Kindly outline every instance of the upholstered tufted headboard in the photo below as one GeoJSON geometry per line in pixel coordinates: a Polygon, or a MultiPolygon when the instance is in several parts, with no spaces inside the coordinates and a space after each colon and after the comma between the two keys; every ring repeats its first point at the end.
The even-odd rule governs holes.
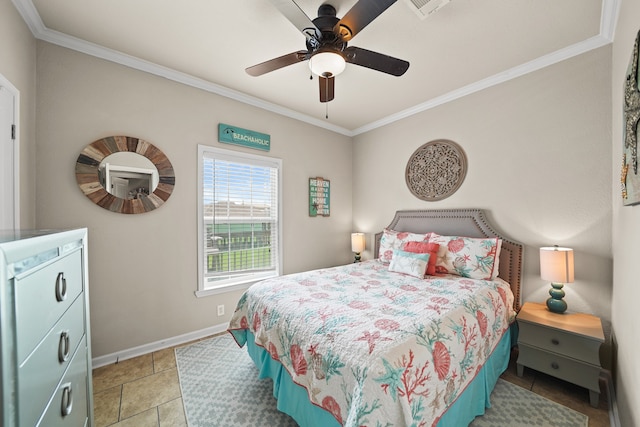
{"type": "MultiPolygon", "coordinates": [[[[502,247],[500,252],[499,273],[498,277],[510,283],[512,291],[515,297],[514,308],[518,312],[521,304],[521,292],[523,245],[508,238],[496,231],[486,218],[483,211],[479,209],[447,209],[445,210],[405,210],[397,211],[394,218],[386,228],[394,230],[417,233],[423,233],[434,232],[441,235],[452,235],[470,237],[497,237],[502,239],[502,247]]],[[[382,232],[375,234],[374,253],[375,257],[378,257],[382,232]]]]}

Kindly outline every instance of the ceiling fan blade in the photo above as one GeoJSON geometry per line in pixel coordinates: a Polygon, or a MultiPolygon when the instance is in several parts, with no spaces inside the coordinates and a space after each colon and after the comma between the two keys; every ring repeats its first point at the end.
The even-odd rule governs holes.
{"type": "Polygon", "coordinates": [[[291,23],[303,33],[312,47],[315,48],[319,46],[319,40],[321,40],[322,36],[320,31],[294,0],[269,0],[291,23]]]}
{"type": "Polygon", "coordinates": [[[308,51],[298,51],[272,59],[250,67],[245,70],[250,76],[259,76],[267,73],[308,59],[308,51]]]}
{"type": "Polygon", "coordinates": [[[348,41],[352,38],[388,8],[398,0],[359,0],[343,17],[334,28],[334,33],[339,34],[343,41],[348,41]]]}
{"type": "Polygon", "coordinates": [[[361,66],[385,73],[396,76],[400,76],[404,74],[410,66],[409,62],[386,55],[365,49],[351,46],[344,50],[346,62],[361,66]]]}
{"type": "Polygon", "coordinates": [[[318,76],[319,85],[320,93],[320,102],[323,103],[328,102],[334,99],[335,80],[335,76],[330,75],[326,77],[324,76],[318,76]]]}

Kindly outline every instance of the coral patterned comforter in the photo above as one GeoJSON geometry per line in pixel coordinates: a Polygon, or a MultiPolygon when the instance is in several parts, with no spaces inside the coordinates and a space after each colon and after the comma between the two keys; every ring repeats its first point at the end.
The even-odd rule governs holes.
{"type": "Polygon", "coordinates": [[[289,275],[260,282],[248,289],[239,302],[229,328],[241,347],[246,341],[245,329],[254,333],[256,344],[265,349],[286,368],[294,382],[306,388],[311,402],[327,410],[344,426],[432,426],[476,375],[514,318],[513,297],[509,285],[499,278],[494,281],[476,280],[449,275],[420,279],[389,271],[388,266],[375,259],[361,263],[289,275]]]}

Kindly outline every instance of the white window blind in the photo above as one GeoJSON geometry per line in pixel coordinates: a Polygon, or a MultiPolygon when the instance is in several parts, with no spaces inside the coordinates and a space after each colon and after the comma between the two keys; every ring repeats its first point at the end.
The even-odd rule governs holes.
{"type": "Polygon", "coordinates": [[[199,214],[200,220],[199,235],[200,295],[235,289],[241,286],[245,287],[258,280],[280,274],[280,248],[279,197],[281,160],[274,158],[199,146],[200,165],[199,214]]]}

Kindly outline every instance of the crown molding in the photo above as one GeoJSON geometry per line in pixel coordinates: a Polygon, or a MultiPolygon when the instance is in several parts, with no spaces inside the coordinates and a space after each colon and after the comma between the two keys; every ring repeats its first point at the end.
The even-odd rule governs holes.
{"type": "Polygon", "coordinates": [[[592,50],[603,46],[610,43],[610,41],[600,36],[595,36],[591,38],[543,56],[536,59],[460,88],[452,91],[410,108],[394,114],[356,129],[353,131],[354,135],[358,135],[406,118],[477,92],[538,70],[592,50]]]}
{"type": "Polygon", "coordinates": [[[318,119],[261,99],[170,68],[92,43],[64,33],[49,29],[44,25],[31,0],[11,0],[33,34],[37,39],[128,67],[222,96],[265,110],[335,132],[350,137],[354,136],[353,132],[345,128],[328,123],[318,119]]]}
{"type": "Polygon", "coordinates": [[[621,3],[622,0],[603,0],[602,7],[600,27],[600,36],[613,43],[615,33],[615,29],[618,19],[621,3]]]}
{"type": "Polygon", "coordinates": [[[613,41],[621,0],[603,0],[600,27],[600,34],[562,49],[556,51],[471,84],[452,91],[412,107],[352,130],[341,127],[261,99],[170,68],[135,57],[47,28],[43,22],[31,0],[11,0],[34,36],[38,39],[141,71],[145,72],[212,93],[271,112],[351,137],[368,132],[471,94],[538,70],[608,44],[613,41]]]}
{"type": "Polygon", "coordinates": [[[46,28],[33,3],[31,0],[12,0],[12,2],[32,33],[36,38],[40,38],[40,36],[44,30],[46,28]]]}

